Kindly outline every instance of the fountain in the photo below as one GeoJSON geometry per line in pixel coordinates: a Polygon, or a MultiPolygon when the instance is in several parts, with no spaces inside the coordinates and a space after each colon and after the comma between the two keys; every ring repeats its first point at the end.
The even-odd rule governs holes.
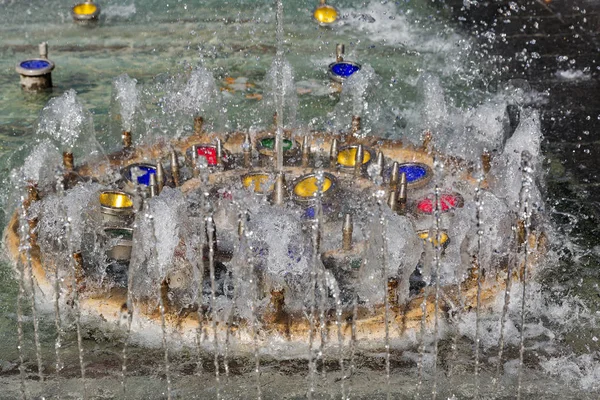
{"type": "MultiPolygon", "coordinates": [[[[5,248],[16,270],[20,390],[23,398],[35,390],[29,378],[26,343],[31,340],[40,385],[60,394],[73,389],[85,398],[98,395],[96,355],[89,338],[105,336],[112,347],[111,368],[122,385],[113,396],[134,398],[144,352],[162,369],[157,383],[164,398],[184,397],[192,376],[209,389],[205,396],[223,398],[258,397],[273,397],[266,380],[272,368],[292,360],[290,376],[302,382],[296,392],[311,398],[327,393],[344,398],[366,396],[374,392],[394,398],[404,386],[396,374],[401,363],[409,364],[410,395],[441,396],[454,390],[445,380],[457,376],[443,365],[465,358],[477,380],[467,391],[500,393],[511,368],[519,373],[513,394],[521,397],[527,384],[528,340],[525,330],[530,305],[526,303],[547,253],[548,228],[539,190],[540,141],[537,111],[522,106],[515,120],[513,99],[530,96],[512,85],[504,91],[518,94],[505,102],[495,100],[461,117],[447,100],[439,78],[422,73],[418,84],[423,108],[406,113],[398,126],[371,96],[382,88],[375,60],[361,57],[362,65],[343,60],[343,46],[338,45],[335,64],[321,63],[322,87],[330,77],[340,86],[326,94],[337,103],[322,123],[302,120],[302,87],[285,50],[282,5],[279,1],[275,12],[278,23],[276,53],[266,75],[262,115],[275,115],[272,126],[261,120],[248,127],[233,127],[224,110],[235,109],[232,93],[219,86],[222,76],[202,64],[177,66],[176,70],[148,82],[122,75],[113,81],[109,128],[94,128],[79,96],[72,90],[50,101],[37,126],[38,144],[11,177],[20,197],[5,230],[5,248]],[[365,364],[371,364],[381,387],[359,381],[365,364]],[[389,134],[403,124],[406,136],[389,134]],[[53,355],[46,351],[48,336],[53,342],[53,355]],[[65,342],[76,348],[74,358],[65,342]],[[34,331],[28,340],[29,320],[34,331]],[[520,308],[518,325],[514,307],[520,308]]],[[[251,88],[244,77],[241,91],[251,88]]]]}

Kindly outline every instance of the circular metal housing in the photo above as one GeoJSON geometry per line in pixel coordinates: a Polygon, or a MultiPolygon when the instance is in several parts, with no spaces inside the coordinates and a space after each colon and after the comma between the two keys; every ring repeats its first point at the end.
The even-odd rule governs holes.
{"type": "MultiPolygon", "coordinates": [[[[275,136],[268,136],[258,139],[257,150],[259,154],[259,160],[262,166],[269,166],[274,160],[276,155],[275,142],[275,136]]],[[[299,155],[300,151],[300,144],[294,140],[285,138],[283,138],[283,151],[284,161],[290,161],[299,155]]]]}
{"type": "Polygon", "coordinates": [[[317,210],[316,205],[317,199],[316,195],[321,189],[321,207],[324,215],[333,214],[339,207],[338,202],[334,201],[334,194],[337,189],[337,177],[324,171],[321,186],[323,187],[319,188],[319,179],[316,173],[312,173],[304,175],[296,179],[292,183],[292,199],[298,204],[305,207],[304,209],[303,218],[309,219],[313,219],[317,217],[317,210]]]}
{"type": "Polygon", "coordinates": [[[232,158],[230,154],[224,149],[222,149],[222,153],[220,163],[217,156],[217,146],[212,144],[195,144],[188,148],[186,152],[190,158],[193,158],[193,154],[194,148],[196,151],[196,156],[205,158],[209,167],[215,167],[221,165],[225,166],[229,164],[232,158]]]}
{"type": "Polygon", "coordinates": [[[48,74],[55,68],[55,64],[51,61],[46,59],[38,58],[30,59],[18,63],[15,69],[19,74],[24,76],[35,77],[44,75],[48,74]]]}
{"type": "MultiPolygon", "coordinates": [[[[398,165],[398,173],[399,177],[403,172],[406,176],[407,188],[415,188],[422,187],[429,183],[433,175],[431,168],[427,165],[422,163],[408,162],[410,163],[403,163],[398,165]]],[[[389,180],[391,176],[391,167],[385,173],[386,178],[389,180]]]]}
{"type": "Polygon", "coordinates": [[[103,229],[109,243],[112,241],[116,240],[116,244],[106,250],[106,255],[108,259],[118,261],[130,261],[133,243],[133,229],[129,228],[119,228],[112,227],[103,229]]]}
{"type": "Polygon", "coordinates": [[[324,4],[320,4],[322,5],[317,6],[313,12],[313,18],[319,25],[324,26],[330,25],[338,20],[338,12],[336,8],[332,6],[324,4]]]}
{"type": "Polygon", "coordinates": [[[88,22],[97,20],[100,13],[100,7],[92,2],[84,2],[86,3],[81,3],[74,6],[71,11],[73,19],[77,22],[88,22]]]}
{"type": "Polygon", "coordinates": [[[330,64],[328,68],[329,75],[332,80],[339,83],[343,83],[347,79],[361,69],[361,65],[357,63],[346,61],[338,61],[330,64]]]}
{"type": "Polygon", "coordinates": [[[135,163],[127,166],[122,169],[122,175],[125,180],[133,185],[150,186],[150,175],[156,175],[157,168],[155,165],[146,163],[135,163]]]}
{"type": "Polygon", "coordinates": [[[109,223],[122,222],[128,223],[132,221],[134,213],[134,203],[132,197],[127,193],[120,191],[102,191],[99,196],[99,200],[104,221],[109,223]]]}
{"type": "MultiPolygon", "coordinates": [[[[445,193],[439,195],[440,211],[443,213],[451,211],[457,208],[463,207],[464,203],[464,199],[460,194],[456,193],[445,193]]],[[[428,195],[428,196],[420,200],[416,204],[416,208],[418,212],[425,214],[430,214],[434,213],[435,209],[435,195],[428,195]]]]}
{"type": "Polygon", "coordinates": [[[323,173],[323,180],[321,189],[319,186],[318,178],[316,173],[312,173],[310,174],[304,175],[294,180],[292,188],[294,199],[301,202],[306,201],[313,201],[317,193],[321,190],[323,197],[330,197],[330,194],[336,189],[337,179],[331,173],[323,173]]]}
{"type": "MultiPolygon", "coordinates": [[[[356,154],[358,149],[358,145],[351,145],[342,147],[338,152],[337,159],[337,166],[344,170],[354,170],[356,162],[356,154]]],[[[372,149],[363,146],[363,163],[362,168],[367,167],[374,157],[375,153],[372,149]]]]}

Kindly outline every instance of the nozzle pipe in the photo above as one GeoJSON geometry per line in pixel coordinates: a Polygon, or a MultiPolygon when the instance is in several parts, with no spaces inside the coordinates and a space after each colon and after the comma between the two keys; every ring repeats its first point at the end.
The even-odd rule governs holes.
{"type": "Polygon", "coordinates": [[[389,187],[390,191],[396,191],[398,187],[399,179],[399,166],[398,162],[395,161],[392,166],[392,169],[390,178],[389,187]]]}
{"type": "Polygon", "coordinates": [[[164,168],[160,159],[157,163],[156,176],[158,194],[162,192],[164,186],[165,174],[164,168]]]}
{"type": "MultiPolygon", "coordinates": [[[[176,187],[180,186],[180,172],[179,167],[178,156],[175,150],[172,150],[170,156],[170,161],[171,173],[173,181],[174,186],[176,187]]],[[[194,152],[195,154],[195,149],[194,152]]]]}
{"type": "MultiPolygon", "coordinates": [[[[344,44],[337,44],[336,47],[336,61],[338,62],[342,62],[345,50],[345,48],[344,44]]],[[[326,4],[324,2],[324,0],[322,4],[326,4]]]]}
{"type": "Polygon", "coordinates": [[[400,176],[399,192],[397,206],[398,204],[398,211],[404,213],[406,209],[407,201],[407,182],[406,173],[402,172],[400,176]]]}
{"type": "Polygon", "coordinates": [[[357,147],[355,158],[354,171],[355,176],[359,176],[361,175],[364,157],[364,149],[363,147],[360,143],[357,147]]]}
{"type": "Polygon", "coordinates": [[[353,242],[352,235],[353,237],[353,223],[351,214],[347,213],[345,216],[344,222],[342,230],[342,249],[346,251],[352,250],[353,242]]]}
{"type": "Polygon", "coordinates": [[[302,162],[301,160],[302,167],[306,167],[309,165],[310,153],[310,145],[308,136],[307,135],[303,137],[302,150],[302,162]]]}
{"type": "Polygon", "coordinates": [[[334,138],[331,143],[330,154],[330,167],[335,167],[337,164],[338,155],[339,151],[339,143],[337,138],[334,138]]]}

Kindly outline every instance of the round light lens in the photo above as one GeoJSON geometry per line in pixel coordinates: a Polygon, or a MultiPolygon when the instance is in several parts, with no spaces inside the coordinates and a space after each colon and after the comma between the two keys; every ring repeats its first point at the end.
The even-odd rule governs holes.
{"type": "Polygon", "coordinates": [[[269,181],[272,181],[271,177],[266,174],[250,174],[242,176],[242,183],[245,188],[250,188],[256,193],[265,193],[269,191],[272,191],[274,186],[273,181],[269,186],[269,181]]]}
{"type": "Polygon", "coordinates": [[[97,9],[96,5],[89,3],[81,3],[83,4],[79,4],[74,7],[73,8],[73,13],[79,15],[91,15],[95,13],[97,9]]]}
{"type": "MultiPolygon", "coordinates": [[[[356,158],[357,149],[356,145],[348,148],[341,149],[338,154],[337,161],[339,165],[346,167],[354,167],[356,158]]],[[[363,164],[368,163],[371,159],[371,154],[369,150],[365,150],[363,154],[363,164]]]]}
{"type": "MultiPolygon", "coordinates": [[[[299,197],[303,198],[307,198],[314,197],[319,190],[318,180],[313,174],[299,181],[294,187],[294,194],[299,197]]],[[[325,193],[331,188],[332,184],[332,180],[328,177],[324,175],[322,183],[322,192],[325,193]]]]}
{"type": "Polygon", "coordinates": [[[336,21],[338,17],[338,12],[334,7],[327,5],[321,5],[314,10],[313,16],[315,20],[322,24],[330,24],[336,21]]]}
{"type": "Polygon", "coordinates": [[[133,207],[133,202],[130,196],[124,193],[118,192],[112,192],[108,191],[106,192],[102,192],[99,197],[100,203],[102,206],[107,207],[118,209],[125,209],[133,207]]]}

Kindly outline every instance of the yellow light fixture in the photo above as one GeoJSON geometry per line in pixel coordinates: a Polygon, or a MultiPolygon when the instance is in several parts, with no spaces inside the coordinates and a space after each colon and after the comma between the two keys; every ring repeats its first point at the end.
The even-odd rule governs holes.
{"type": "Polygon", "coordinates": [[[334,23],[338,18],[338,12],[336,8],[332,6],[326,5],[324,0],[322,0],[319,6],[317,6],[313,13],[313,18],[321,25],[328,25],[334,23]]]}
{"type": "Polygon", "coordinates": [[[97,6],[92,3],[83,3],[77,5],[73,7],[73,13],[80,15],[92,15],[97,10],[97,6]]]}
{"type": "MultiPolygon", "coordinates": [[[[355,145],[350,147],[344,148],[339,151],[337,159],[338,164],[344,167],[354,167],[356,162],[356,158],[357,148],[355,145]]],[[[363,160],[363,164],[368,163],[371,159],[371,151],[364,151],[363,160]]]]}
{"type": "MultiPolygon", "coordinates": [[[[431,243],[435,246],[438,246],[438,241],[434,232],[433,234],[433,238],[430,237],[430,231],[426,230],[422,231],[417,232],[417,234],[420,238],[429,243],[431,243]]],[[[449,238],[448,234],[444,231],[439,231],[439,235],[440,245],[443,247],[447,245],[449,240],[449,238]]]]}
{"type": "Polygon", "coordinates": [[[128,194],[122,192],[110,191],[105,191],[100,194],[100,204],[105,207],[108,207],[118,209],[133,208],[133,202],[131,198],[128,194]]]}
{"type": "Polygon", "coordinates": [[[256,193],[265,193],[273,190],[273,181],[269,187],[266,187],[269,181],[272,181],[271,177],[269,175],[262,173],[255,173],[253,174],[247,174],[242,177],[242,183],[245,188],[250,188],[256,193]]]}
{"type": "MultiPolygon", "coordinates": [[[[294,187],[294,194],[299,197],[304,198],[308,198],[313,197],[318,192],[319,188],[317,177],[313,175],[310,175],[303,179],[298,182],[294,187]]],[[[328,177],[324,175],[322,185],[322,192],[325,193],[331,188],[332,184],[332,180],[328,177]]]]}

